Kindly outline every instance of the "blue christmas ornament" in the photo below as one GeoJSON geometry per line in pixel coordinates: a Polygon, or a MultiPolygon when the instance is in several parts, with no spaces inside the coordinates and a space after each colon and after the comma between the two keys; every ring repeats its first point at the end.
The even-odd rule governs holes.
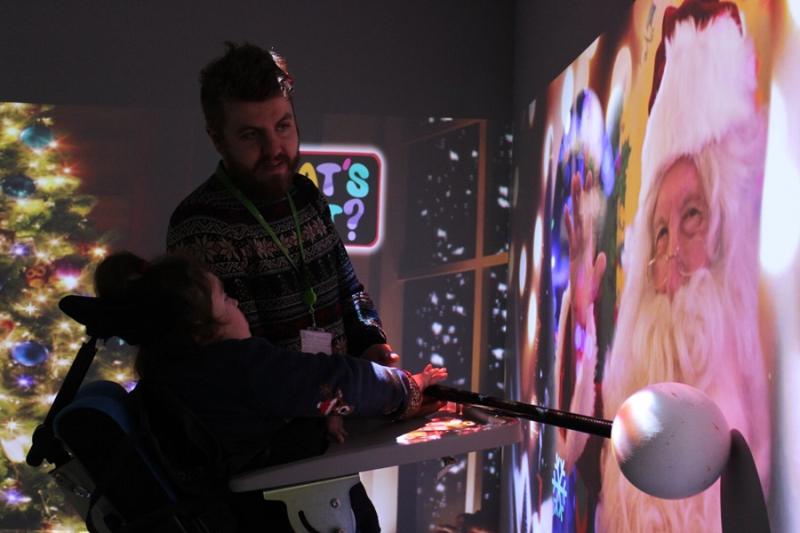
{"type": "Polygon", "coordinates": [[[45,148],[54,140],[54,136],[50,128],[40,123],[36,123],[23,129],[20,135],[20,140],[29,147],[33,149],[41,149],[45,148]]]}
{"type": "Polygon", "coordinates": [[[31,341],[26,341],[16,345],[10,350],[12,359],[24,366],[31,367],[39,365],[49,357],[49,353],[47,349],[39,343],[31,341]]]}
{"type": "Polygon", "coordinates": [[[5,194],[16,198],[27,198],[36,191],[36,184],[31,178],[23,174],[9,174],[0,180],[0,187],[5,194]]]}

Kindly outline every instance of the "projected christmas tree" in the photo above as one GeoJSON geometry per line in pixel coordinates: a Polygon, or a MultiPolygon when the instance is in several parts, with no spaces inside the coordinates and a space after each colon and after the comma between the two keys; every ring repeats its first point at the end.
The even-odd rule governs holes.
{"type": "MultiPolygon", "coordinates": [[[[58,301],[66,294],[91,294],[91,276],[96,265],[107,253],[107,238],[100,236],[87,218],[96,202],[93,197],[79,193],[81,182],[64,140],[57,135],[48,106],[0,102],[0,353],[2,357],[2,377],[0,381],[0,444],[3,450],[0,465],[0,528],[58,530],[83,529],[82,523],[66,505],[59,491],[46,473],[47,467],[33,468],[24,463],[35,426],[43,420],[84,337],[83,327],[67,318],[58,308],[58,301]]],[[[133,379],[125,363],[106,357],[97,363],[99,375],[125,383],[133,379]]]]}

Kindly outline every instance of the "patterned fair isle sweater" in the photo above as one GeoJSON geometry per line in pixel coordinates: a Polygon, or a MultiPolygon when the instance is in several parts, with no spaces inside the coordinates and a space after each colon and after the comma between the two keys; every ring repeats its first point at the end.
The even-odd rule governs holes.
{"type": "MultiPolygon", "coordinates": [[[[270,237],[249,211],[226,188],[215,174],[182,201],[171,216],[167,237],[167,251],[190,255],[203,263],[222,280],[227,293],[238,300],[254,335],[263,337],[280,346],[296,351],[300,351],[300,330],[311,326],[312,321],[303,297],[305,287],[302,279],[270,237]]],[[[314,184],[304,176],[297,174],[290,191],[297,211],[307,265],[317,297],[315,317],[317,326],[333,334],[333,352],[360,355],[369,346],[387,342],[374,304],[357,278],[342,242],[332,222],[328,205],[314,184]]],[[[300,254],[293,217],[287,199],[271,202],[250,198],[278,236],[296,264],[300,265],[300,254]]]]}

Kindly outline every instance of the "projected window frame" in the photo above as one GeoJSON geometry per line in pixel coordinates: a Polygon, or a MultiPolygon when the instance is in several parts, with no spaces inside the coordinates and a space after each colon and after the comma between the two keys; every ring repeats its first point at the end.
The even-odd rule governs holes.
{"type": "MultiPolygon", "coordinates": [[[[507,213],[489,213],[489,202],[496,202],[504,184],[506,195],[510,185],[510,160],[507,165],[498,164],[498,159],[510,156],[510,152],[497,149],[509,136],[504,130],[484,119],[465,119],[442,122],[431,125],[408,140],[409,158],[413,160],[418,143],[438,143],[442,138],[453,139],[461,131],[470,129],[476,132],[475,182],[468,181],[475,195],[473,220],[468,214],[455,217],[452,223],[462,226],[471,220],[474,225],[464,231],[472,241],[465,247],[473,251],[460,260],[434,261],[429,255],[422,261],[400,259],[399,280],[403,287],[405,313],[403,319],[404,341],[403,352],[412,364],[419,365],[427,361],[417,360],[417,335],[409,326],[409,316],[417,311],[416,303],[422,295],[410,296],[414,286],[420,286],[427,290],[435,279],[459,276],[471,280],[471,308],[467,311],[471,319],[470,360],[464,369],[460,361],[448,362],[445,357],[440,363],[447,365],[450,372],[449,384],[494,395],[502,395],[495,382],[499,364],[503,361],[492,354],[492,347],[496,347],[498,335],[490,335],[489,324],[496,325],[498,317],[492,315],[492,307],[498,301],[496,283],[499,274],[505,283],[509,259],[508,246],[498,248],[489,232],[497,229],[487,227],[487,223],[507,225],[507,213]]],[[[457,458],[454,468],[464,495],[463,512],[471,513],[482,509],[487,502],[482,488],[485,483],[496,489],[499,478],[497,467],[500,449],[472,453],[457,458]]],[[[423,519],[439,519],[436,512],[431,513],[430,504],[416,488],[420,477],[431,477],[427,471],[440,466],[431,462],[402,468],[400,474],[401,493],[410,490],[417,494],[414,503],[399,502],[399,529],[422,527],[418,522],[420,512],[429,513],[423,519]]],[[[404,256],[412,255],[420,237],[410,220],[420,214],[413,211],[418,207],[415,200],[421,189],[427,195],[436,193],[428,188],[420,189],[413,180],[427,177],[414,174],[412,165],[406,189],[408,206],[404,256]]],[[[450,305],[442,290],[442,305],[450,305]]],[[[452,511],[454,502],[445,502],[447,510],[452,511]]],[[[440,150],[449,153],[449,147],[440,143],[440,150]]],[[[462,147],[462,152],[472,153],[469,147],[462,147]]],[[[499,509],[483,509],[499,513],[499,509]]],[[[447,516],[450,520],[456,520],[457,516],[447,516]]],[[[457,181],[459,176],[449,176],[457,181]]],[[[449,228],[442,228],[446,234],[449,228]]]]}

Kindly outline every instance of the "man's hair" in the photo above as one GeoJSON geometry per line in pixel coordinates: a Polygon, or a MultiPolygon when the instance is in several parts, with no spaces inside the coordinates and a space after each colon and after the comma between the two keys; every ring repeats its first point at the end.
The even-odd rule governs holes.
{"type": "Polygon", "coordinates": [[[224,101],[241,101],[256,102],[281,95],[289,98],[292,90],[293,81],[286,68],[285,60],[274,51],[268,51],[247,42],[240,45],[230,42],[225,42],[226,51],[224,55],[212,61],[203,68],[200,74],[202,108],[208,129],[220,131],[224,124],[224,101]]]}

